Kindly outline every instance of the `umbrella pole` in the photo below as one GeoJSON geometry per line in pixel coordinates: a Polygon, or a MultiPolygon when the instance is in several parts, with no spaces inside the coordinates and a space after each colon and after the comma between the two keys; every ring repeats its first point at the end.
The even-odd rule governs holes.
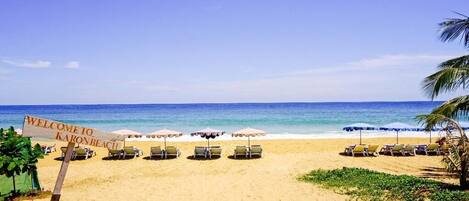
{"type": "Polygon", "coordinates": [[[399,131],[396,131],[397,135],[397,139],[396,137],[397,141],[397,144],[399,144],[399,140],[398,142],[399,136],[399,131]]]}
{"type": "Polygon", "coordinates": [[[248,147],[250,148],[251,147],[250,144],[250,136],[248,136],[248,147]]]}
{"type": "Polygon", "coordinates": [[[431,142],[431,130],[430,132],[430,144],[431,142]]]}
{"type": "Polygon", "coordinates": [[[125,148],[125,144],[126,140],[125,139],[127,138],[124,138],[124,144],[123,142],[125,148]]]}
{"type": "Polygon", "coordinates": [[[207,139],[208,143],[208,147],[207,145],[208,149],[210,146],[209,139],[207,139]]]}
{"type": "Polygon", "coordinates": [[[166,144],[166,135],[164,138],[164,141],[165,151],[167,147],[166,144]]]}
{"type": "Polygon", "coordinates": [[[362,145],[362,131],[361,130],[359,131],[360,135],[360,145],[362,145]]]}

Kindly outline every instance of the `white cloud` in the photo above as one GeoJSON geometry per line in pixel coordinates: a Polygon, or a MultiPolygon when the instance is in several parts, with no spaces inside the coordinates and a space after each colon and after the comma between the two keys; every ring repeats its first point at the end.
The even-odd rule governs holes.
{"type": "Polygon", "coordinates": [[[427,100],[421,88],[421,82],[426,76],[435,71],[437,65],[444,60],[457,56],[445,55],[401,55],[386,55],[373,58],[368,58],[329,67],[318,67],[307,70],[288,72],[262,78],[243,80],[230,80],[222,82],[199,84],[185,87],[182,91],[192,94],[198,94],[201,100],[211,96],[215,100],[205,100],[218,102],[231,101],[247,102],[293,101],[365,101],[388,100],[392,101],[415,100],[427,100]]]}
{"type": "Polygon", "coordinates": [[[398,54],[392,55],[385,55],[373,58],[366,58],[355,62],[351,62],[347,64],[349,66],[367,68],[371,67],[372,68],[390,66],[400,66],[405,65],[420,64],[437,62],[441,62],[448,59],[456,57],[453,55],[436,55],[416,54],[412,55],[398,54]]]}
{"type": "Polygon", "coordinates": [[[49,61],[40,60],[32,61],[15,61],[3,59],[2,62],[13,66],[28,68],[47,68],[51,66],[51,62],[49,61]]]}
{"type": "Polygon", "coordinates": [[[355,61],[333,66],[327,67],[315,67],[308,70],[288,72],[280,75],[274,75],[270,77],[280,77],[303,76],[307,76],[320,74],[337,73],[349,72],[354,71],[386,70],[396,69],[405,67],[407,70],[412,69],[426,67],[436,67],[436,65],[448,59],[456,57],[460,55],[439,55],[417,54],[412,54],[408,55],[402,54],[391,54],[370,58],[366,58],[355,61]]]}
{"type": "Polygon", "coordinates": [[[80,67],[80,63],[77,61],[70,61],[66,63],[65,68],[70,69],[78,69],[80,67]]]}

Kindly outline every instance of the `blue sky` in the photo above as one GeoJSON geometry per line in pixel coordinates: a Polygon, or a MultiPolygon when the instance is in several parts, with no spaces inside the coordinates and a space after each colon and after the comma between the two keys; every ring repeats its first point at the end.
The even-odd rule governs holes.
{"type": "Polygon", "coordinates": [[[243,102],[346,101],[386,101],[427,100],[420,88],[420,82],[427,75],[434,71],[437,64],[446,59],[468,53],[458,42],[445,44],[438,40],[438,23],[447,18],[456,16],[452,11],[469,14],[468,3],[464,1],[415,0],[411,1],[260,1],[39,1],[5,0],[0,2],[0,90],[2,94],[0,104],[141,103],[243,102]]]}

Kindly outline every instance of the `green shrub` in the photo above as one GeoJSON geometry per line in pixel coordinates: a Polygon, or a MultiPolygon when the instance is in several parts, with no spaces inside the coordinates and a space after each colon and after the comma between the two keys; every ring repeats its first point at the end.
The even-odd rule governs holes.
{"type": "Polygon", "coordinates": [[[300,177],[300,180],[319,184],[324,187],[331,189],[338,193],[349,195],[353,198],[361,200],[404,200],[408,201],[419,200],[469,200],[469,192],[458,191],[458,186],[443,183],[427,179],[404,175],[393,175],[360,168],[345,168],[332,170],[315,170],[306,175],[300,177]]]}

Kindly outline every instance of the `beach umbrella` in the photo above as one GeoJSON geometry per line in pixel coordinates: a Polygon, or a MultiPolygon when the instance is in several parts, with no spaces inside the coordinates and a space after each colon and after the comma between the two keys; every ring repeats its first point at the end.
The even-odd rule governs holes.
{"type": "Polygon", "coordinates": [[[146,135],[149,137],[164,138],[164,145],[166,151],[166,140],[169,136],[169,138],[174,137],[180,137],[184,134],[182,132],[171,130],[166,129],[162,129],[162,130],[155,131],[146,135]]]}
{"type": "Polygon", "coordinates": [[[380,127],[379,130],[390,131],[396,131],[396,137],[397,143],[398,145],[398,141],[399,131],[423,131],[426,129],[419,127],[418,127],[403,123],[399,122],[396,122],[388,124],[385,125],[380,127]]]}
{"type": "MultiPolygon", "coordinates": [[[[434,128],[433,127],[429,133],[430,133],[430,144],[431,142],[431,131],[437,131],[439,132],[447,130],[447,129],[452,130],[453,130],[453,128],[449,126],[447,127],[443,127],[440,125],[434,128]]],[[[458,122],[459,125],[462,130],[469,130],[469,122],[458,122]]]]}
{"type": "Polygon", "coordinates": [[[244,129],[243,129],[236,131],[232,133],[232,137],[248,137],[248,147],[250,147],[250,137],[263,136],[267,135],[266,134],[266,132],[262,130],[251,128],[246,128],[244,129]]]}
{"type": "Polygon", "coordinates": [[[365,123],[357,123],[349,125],[343,127],[343,131],[344,130],[348,132],[356,131],[358,130],[360,134],[360,144],[362,144],[362,131],[365,130],[377,130],[377,127],[373,125],[365,123]]]}
{"type": "Polygon", "coordinates": [[[223,131],[209,128],[205,128],[207,129],[204,129],[191,133],[191,136],[199,136],[203,138],[206,138],[208,143],[208,148],[210,145],[209,141],[211,137],[212,139],[222,135],[226,132],[223,131]]]}
{"type": "Polygon", "coordinates": [[[121,135],[125,137],[124,140],[124,148],[125,146],[125,142],[126,142],[125,138],[130,137],[128,138],[133,137],[141,137],[142,135],[142,133],[132,130],[126,129],[122,129],[118,130],[112,131],[112,133],[121,135]]]}

